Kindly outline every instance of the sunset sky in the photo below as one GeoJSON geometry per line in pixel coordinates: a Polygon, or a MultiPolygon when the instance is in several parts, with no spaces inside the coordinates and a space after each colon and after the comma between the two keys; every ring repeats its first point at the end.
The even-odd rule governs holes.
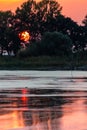
{"type": "MultiPolygon", "coordinates": [[[[62,13],[64,15],[72,18],[72,19],[80,24],[81,24],[81,22],[84,18],[87,13],[87,0],[57,0],[63,8],[62,13]]],[[[6,1],[8,0],[0,0],[0,10],[12,10],[13,11],[18,7],[24,2],[28,0],[12,0],[6,1]]]]}

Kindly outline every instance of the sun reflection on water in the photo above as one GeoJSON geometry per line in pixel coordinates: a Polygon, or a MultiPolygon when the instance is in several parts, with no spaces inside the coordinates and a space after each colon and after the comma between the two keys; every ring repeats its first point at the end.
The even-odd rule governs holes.
{"type": "Polygon", "coordinates": [[[87,96],[86,98],[87,92],[85,91],[76,91],[52,89],[36,89],[32,88],[32,89],[27,88],[17,89],[13,88],[15,89],[6,90],[2,90],[0,93],[1,93],[0,98],[0,130],[82,130],[87,128],[87,96]],[[49,94],[49,96],[44,96],[43,98],[43,95],[46,95],[49,94]],[[51,96],[51,94],[54,94],[54,96],[51,96]],[[14,96],[11,95],[14,94],[14,96]],[[38,97],[36,96],[37,94],[38,96],[38,97]],[[63,95],[65,94],[66,96],[63,95]]]}

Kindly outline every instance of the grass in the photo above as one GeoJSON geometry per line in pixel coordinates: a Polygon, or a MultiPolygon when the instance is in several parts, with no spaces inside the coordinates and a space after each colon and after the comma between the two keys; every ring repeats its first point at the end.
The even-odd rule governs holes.
{"type": "Polygon", "coordinates": [[[0,69],[11,69],[9,70],[13,69],[17,69],[19,70],[23,69],[21,70],[25,69],[23,70],[30,69],[60,69],[60,68],[62,69],[67,67],[67,65],[68,67],[70,63],[67,58],[63,58],[56,56],[57,57],[51,56],[53,57],[49,56],[44,56],[34,57],[22,58],[14,57],[10,57],[6,56],[8,57],[0,57],[0,69]]]}
{"type": "Polygon", "coordinates": [[[0,69],[3,70],[33,70],[31,69],[38,70],[57,70],[55,69],[60,70],[65,70],[76,69],[80,69],[87,70],[87,60],[85,59],[87,59],[85,56],[84,58],[75,56],[73,58],[54,56],[46,56],[30,57],[24,58],[14,57],[10,57],[6,56],[4,57],[0,57],[0,69]]]}

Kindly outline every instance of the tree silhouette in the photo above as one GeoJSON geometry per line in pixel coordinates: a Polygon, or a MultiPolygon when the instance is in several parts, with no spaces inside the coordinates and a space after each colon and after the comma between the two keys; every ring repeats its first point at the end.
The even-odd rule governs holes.
{"type": "Polygon", "coordinates": [[[46,31],[47,31],[47,22],[49,25],[49,21],[55,18],[56,18],[56,16],[60,15],[62,7],[54,0],[42,0],[42,1],[37,3],[33,0],[29,0],[26,2],[22,4],[24,5],[21,5],[21,8],[17,8],[15,17],[16,21],[15,23],[15,27],[18,31],[29,30],[29,31],[31,35],[32,39],[37,39],[37,38],[39,39],[42,34],[46,31]]]}
{"type": "Polygon", "coordinates": [[[3,48],[4,49],[8,50],[8,46],[9,42],[10,38],[9,40],[10,36],[9,33],[11,25],[10,21],[11,23],[11,19],[13,15],[11,11],[7,11],[3,12],[5,11],[0,11],[0,46],[1,50],[0,54],[1,56],[3,52],[3,48]]]}

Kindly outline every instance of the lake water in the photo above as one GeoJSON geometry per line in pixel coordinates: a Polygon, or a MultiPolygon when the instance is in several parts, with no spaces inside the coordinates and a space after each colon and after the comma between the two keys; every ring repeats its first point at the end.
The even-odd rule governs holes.
{"type": "Polygon", "coordinates": [[[0,130],[87,130],[87,72],[85,71],[0,71],[0,130]]]}

